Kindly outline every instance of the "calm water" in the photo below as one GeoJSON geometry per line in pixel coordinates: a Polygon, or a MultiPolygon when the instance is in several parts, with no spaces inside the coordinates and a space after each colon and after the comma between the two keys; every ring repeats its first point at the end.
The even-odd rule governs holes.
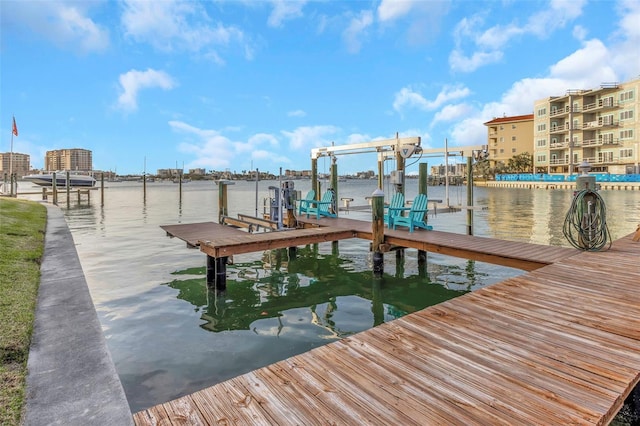
{"type": "MultiPolygon", "coordinates": [[[[522,273],[522,271],[429,253],[426,269],[418,268],[415,250],[407,250],[404,260],[397,260],[395,254],[385,255],[385,275],[380,279],[373,279],[367,241],[351,240],[340,242],[336,252],[330,243],[299,248],[296,260],[288,260],[287,250],[238,255],[228,269],[228,290],[221,294],[207,291],[204,276],[205,254],[186,248],[182,241],[166,237],[159,225],[217,220],[217,186],[211,182],[184,183],[181,203],[176,183],[148,183],[145,203],[140,183],[111,183],[105,193],[105,206],[100,208],[99,193],[94,193],[91,204],[78,205],[74,197],[68,209],[63,198],[60,202],[75,241],[87,281],[111,352],[133,412],[187,394],[235,376],[394,319],[423,308],[522,273]]],[[[489,208],[474,214],[475,234],[513,240],[569,246],[562,234],[562,222],[571,202],[572,192],[561,190],[495,189],[475,188],[475,205],[489,208]]],[[[610,229],[614,239],[634,231],[640,217],[640,192],[603,191],[610,229]]],[[[255,182],[238,182],[228,188],[230,214],[255,214],[255,182]]],[[[375,188],[375,181],[341,181],[339,197],[354,197],[353,205],[362,205],[375,188]]],[[[465,233],[466,212],[429,216],[430,223],[438,230],[465,233]]],[[[465,204],[465,187],[450,187],[450,204],[465,204]]],[[[278,185],[275,181],[259,183],[259,215],[270,185],[278,185]]],[[[429,187],[430,199],[445,199],[444,187],[429,187]]],[[[408,181],[406,198],[411,199],[417,192],[417,181],[408,181]]],[[[370,220],[370,212],[350,212],[348,217],[370,220]]],[[[306,193],[310,182],[296,180],[296,188],[306,193]]]]}

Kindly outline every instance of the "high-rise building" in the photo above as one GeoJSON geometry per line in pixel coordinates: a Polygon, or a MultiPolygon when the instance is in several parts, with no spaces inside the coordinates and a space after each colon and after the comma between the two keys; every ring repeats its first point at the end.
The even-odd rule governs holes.
{"type": "Polygon", "coordinates": [[[84,149],[72,148],[74,149],[64,149],[48,151],[46,152],[45,161],[45,170],[52,171],[60,170],[79,171],[89,172],[93,170],[92,161],[92,151],[84,149]]]}
{"type": "Polygon", "coordinates": [[[4,179],[4,173],[8,175],[11,171],[16,174],[17,179],[29,174],[30,170],[30,156],[26,154],[5,152],[6,153],[0,153],[0,179],[4,179]]]}
{"type": "Polygon", "coordinates": [[[495,167],[498,163],[507,164],[509,159],[515,156],[526,153],[533,155],[533,114],[524,115],[495,118],[483,124],[488,127],[488,149],[490,166],[495,167]]]}
{"type": "Polygon", "coordinates": [[[614,83],[602,84],[599,88],[584,90],[569,90],[562,96],[554,96],[536,101],[534,105],[534,164],[536,172],[570,174],[578,172],[577,168],[584,160],[590,164],[592,172],[617,174],[640,173],[640,158],[639,145],[640,123],[638,116],[640,112],[640,78],[626,83],[614,83]]]}

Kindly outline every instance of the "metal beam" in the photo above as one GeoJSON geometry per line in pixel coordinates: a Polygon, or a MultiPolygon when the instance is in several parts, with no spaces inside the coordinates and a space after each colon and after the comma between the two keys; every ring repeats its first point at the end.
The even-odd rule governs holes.
{"type": "Polygon", "coordinates": [[[311,158],[316,159],[323,156],[339,155],[361,153],[372,152],[393,151],[395,152],[399,146],[407,145],[420,146],[421,138],[419,137],[408,137],[404,138],[398,138],[351,144],[317,148],[311,149],[311,158]]]}

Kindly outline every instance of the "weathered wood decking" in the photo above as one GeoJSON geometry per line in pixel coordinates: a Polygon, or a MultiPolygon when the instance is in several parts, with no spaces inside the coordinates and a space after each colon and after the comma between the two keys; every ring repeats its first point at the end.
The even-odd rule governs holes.
{"type": "MultiPolygon", "coordinates": [[[[319,219],[298,219],[298,223],[304,224],[305,228],[273,233],[252,234],[212,222],[161,226],[170,235],[184,240],[190,248],[200,246],[200,250],[215,258],[245,253],[353,238],[372,239],[371,222],[343,218],[319,219]]],[[[412,248],[512,267],[530,271],[577,254],[577,250],[564,247],[540,245],[436,231],[417,231],[411,234],[405,230],[395,230],[385,229],[385,241],[390,245],[412,248]]]]}
{"type": "Polygon", "coordinates": [[[529,273],[462,296],[211,387],[134,414],[137,425],[166,424],[239,424],[243,425],[380,424],[424,425],[438,424],[491,425],[542,424],[608,424],[640,377],[640,245],[627,236],[615,242],[609,251],[579,254],[529,273]]]}

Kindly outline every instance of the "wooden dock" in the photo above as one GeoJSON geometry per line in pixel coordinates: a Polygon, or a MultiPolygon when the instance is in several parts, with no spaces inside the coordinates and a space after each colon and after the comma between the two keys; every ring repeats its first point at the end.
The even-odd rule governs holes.
{"type": "MultiPolygon", "coordinates": [[[[188,247],[200,247],[200,250],[212,257],[216,258],[238,254],[355,238],[372,240],[371,222],[341,218],[297,219],[306,228],[277,232],[251,234],[231,227],[209,222],[160,226],[169,235],[185,241],[188,247]]],[[[390,247],[404,247],[481,261],[531,271],[577,254],[577,250],[564,247],[540,245],[436,231],[417,231],[411,234],[405,230],[395,230],[385,229],[385,240],[390,247]]]]}
{"type": "Polygon", "coordinates": [[[290,425],[376,424],[429,425],[517,425],[544,424],[603,425],[609,423],[640,379],[640,243],[633,242],[630,235],[615,242],[607,252],[582,252],[531,272],[459,297],[186,396],[136,413],[133,419],[137,425],[183,424],[206,425],[290,425]]]}

